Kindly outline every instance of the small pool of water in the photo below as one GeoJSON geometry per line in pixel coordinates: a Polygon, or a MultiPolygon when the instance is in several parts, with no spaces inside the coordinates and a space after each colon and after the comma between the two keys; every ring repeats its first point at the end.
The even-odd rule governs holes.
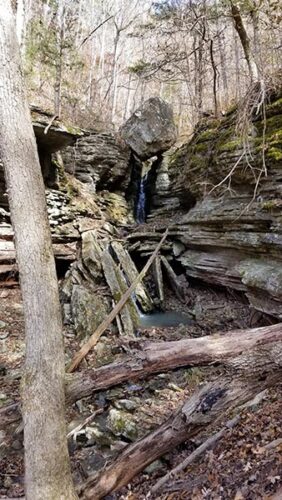
{"type": "Polygon", "coordinates": [[[194,320],[189,316],[181,312],[171,311],[165,312],[157,312],[150,314],[140,314],[140,328],[161,327],[169,327],[178,326],[182,324],[186,325],[190,325],[194,324],[194,320]]]}

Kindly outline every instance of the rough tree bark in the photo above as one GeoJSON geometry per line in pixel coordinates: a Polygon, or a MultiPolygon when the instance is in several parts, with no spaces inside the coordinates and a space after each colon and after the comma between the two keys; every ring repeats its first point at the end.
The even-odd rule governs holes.
{"type": "Polygon", "coordinates": [[[4,167],[16,248],[24,307],[26,340],[26,359],[25,370],[22,382],[22,404],[24,425],[26,500],[69,500],[77,498],[72,483],[67,446],[64,407],[64,354],[61,317],[56,274],[46,207],[44,187],[28,105],[25,95],[20,63],[19,49],[10,2],[6,0],[0,0],[0,154],[4,167]]]}

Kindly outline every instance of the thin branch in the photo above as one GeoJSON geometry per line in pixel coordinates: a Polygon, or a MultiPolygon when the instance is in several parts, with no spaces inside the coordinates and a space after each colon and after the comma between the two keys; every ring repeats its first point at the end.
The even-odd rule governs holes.
{"type": "Polygon", "coordinates": [[[89,35],[86,36],[79,47],[79,49],[85,44],[94,33],[98,31],[98,29],[108,22],[108,21],[114,17],[115,16],[111,15],[103,21],[96,27],[91,31],[89,35]]]}
{"type": "Polygon", "coordinates": [[[222,429],[216,433],[211,436],[204,442],[195,450],[183,461],[177,466],[170,471],[164,476],[160,478],[156,484],[152,487],[151,491],[148,496],[149,499],[151,493],[155,493],[162,488],[167,481],[174,478],[177,474],[183,470],[196,460],[205,452],[210,449],[214,447],[218,440],[220,440],[226,433],[230,429],[237,425],[240,420],[240,415],[236,415],[232,420],[227,421],[222,429]]]}

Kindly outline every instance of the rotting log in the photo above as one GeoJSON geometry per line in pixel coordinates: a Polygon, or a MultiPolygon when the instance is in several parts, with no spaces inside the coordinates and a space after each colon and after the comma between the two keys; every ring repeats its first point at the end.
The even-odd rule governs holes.
{"type": "Polygon", "coordinates": [[[158,490],[163,489],[163,486],[170,480],[171,480],[177,476],[177,474],[185,469],[192,463],[208,450],[211,450],[217,443],[227,432],[230,429],[237,425],[240,420],[240,415],[236,415],[232,420],[227,421],[221,429],[217,432],[211,436],[210,436],[184,460],[179,464],[158,480],[156,484],[151,488],[151,493],[155,494],[158,490]]]}
{"type": "Polygon", "coordinates": [[[254,397],[260,391],[273,386],[281,382],[282,368],[282,341],[274,345],[257,345],[254,349],[246,351],[244,350],[229,362],[233,369],[230,374],[212,382],[197,390],[193,396],[177,411],[169,417],[167,421],[142,439],[128,446],[110,466],[99,475],[90,476],[79,492],[84,499],[100,499],[124,486],[135,476],[151,463],[181,443],[193,437],[212,423],[230,411],[254,397]]]}
{"type": "Polygon", "coordinates": [[[152,268],[154,280],[158,296],[161,304],[164,300],[164,295],[163,278],[161,266],[160,262],[160,258],[161,257],[157,256],[153,264],[152,268]]]}
{"type": "MultiPolygon", "coordinates": [[[[119,277],[118,272],[118,268],[115,262],[109,252],[107,248],[102,252],[101,259],[102,265],[105,278],[113,296],[115,303],[119,301],[122,296],[124,292],[124,288],[121,283],[119,277]]],[[[135,312],[135,306],[133,302],[131,297],[129,297],[128,301],[121,310],[119,314],[125,334],[129,336],[134,337],[135,326],[133,322],[131,312],[133,308],[135,312]]]]}
{"type": "Polygon", "coordinates": [[[275,350],[282,342],[282,323],[275,325],[252,329],[231,331],[223,335],[218,334],[194,339],[187,339],[178,341],[153,343],[145,342],[133,342],[129,344],[135,346],[131,351],[130,355],[118,362],[109,364],[97,369],[90,369],[72,376],[68,376],[66,393],[68,402],[72,402],[90,395],[94,392],[114,386],[129,380],[143,379],[151,374],[159,373],[186,366],[202,366],[222,363],[227,367],[233,367],[235,360],[246,353],[251,353],[257,349],[275,350]]]}
{"type": "Polygon", "coordinates": [[[164,256],[161,256],[161,262],[166,273],[169,282],[172,289],[175,293],[178,299],[182,302],[184,302],[184,295],[183,284],[181,284],[178,277],[173,270],[168,261],[164,256]]]}
{"type": "MultiPolygon", "coordinates": [[[[145,342],[131,342],[132,349],[130,354],[118,362],[112,363],[96,369],[89,369],[77,374],[66,376],[66,397],[68,403],[72,403],[82,398],[89,396],[94,393],[114,386],[130,380],[142,379],[154,373],[159,373],[186,366],[202,366],[222,363],[227,367],[233,367],[234,361],[245,353],[249,353],[258,348],[269,350],[279,350],[282,342],[282,323],[275,325],[252,329],[231,331],[223,335],[218,334],[194,339],[187,339],[178,341],[153,343],[145,342]]],[[[19,420],[20,414],[18,405],[10,405],[0,409],[0,428],[5,428],[7,424],[19,420]]]]}

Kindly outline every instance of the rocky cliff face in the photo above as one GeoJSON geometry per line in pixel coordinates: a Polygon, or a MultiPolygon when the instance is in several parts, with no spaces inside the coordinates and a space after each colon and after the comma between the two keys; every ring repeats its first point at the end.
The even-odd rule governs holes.
{"type": "MultiPolygon", "coordinates": [[[[67,146],[72,145],[76,142],[77,138],[83,134],[79,128],[66,126],[66,125],[54,117],[52,113],[46,112],[34,106],[30,106],[32,121],[38,149],[38,153],[45,185],[49,187],[56,187],[59,175],[59,171],[57,163],[52,161],[52,155],[67,146]]],[[[8,200],[6,190],[4,175],[4,170],[0,160],[0,207],[8,208],[8,200]]]]}
{"type": "Polygon", "coordinates": [[[282,96],[276,95],[266,106],[266,121],[260,116],[254,116],[247,140],[248,149],[235,133],[235,111],[221,120],[209,119],[199,124],[191,141],[174,150],[169,152],[158,171],[153,201],[154,205],[150,218],[156,223],[159,217],[174,216],[172,230],[173,236],[183,244],[182,253],[177,258],[184,267],[188,276],[199,278],[209,283],[227,286],[245,292],[250,302],[254,307],[282,319],[282,118],[282,96]],[[175,218],[175,209],[178,211],[179,216],[175,218]],[[189,204],[192,209],[186,211],[189,204]]]}
{"type": "MultiPolygon", "coordinates": [[[[220,285],[243,292],[254,308],[282,319],[282,98],[276,95],[266,106],[266,121],[259,115],[254,117],[246,141],[240,140],[236,134],[236,117],[235,110],[220,120],[209,118],[199,123],[190,141],[163,154],[163,160],[158,149],[158,157],[149,170],[147,179],[151,210],[146,232],[132,229],[128,238],[128,250],[146,259],[154,250],[163,230],[169,227],[169,235],[161,251],[160,266],[166,264],[172,276],[173,269],[169,266],[177,261],[188,276],[216,285],[220,285]]],[[[78,310],[78,305],[86,303],[89,309],[89,299],[98,285],[105,284],[105,276],[92,283],[93,266],[89,266],[96,243],[104,251],[104,244],[111,245],[115,238],[119,239],[132,223],[131,211],[124,194],[134,179],[132,173],[131,150],[113,134],[93,132],[80,136],[76,145],[68,148],[64,156],[67,174],[57,158],[55,168],[60,177],[55,190],[50,187],[46,190],[48,210],[57,265],[64,271],[74,261],[70,295],[65,292],[66,317],[69,310],[76,311],[75,316],[81,318],[80,325],[76,325],[80,334],[93,328],[96,313],[102,304],[95,303],[91,310],[94,316],[85,317],[84,308],[78,310]],[[89,235],[94,243],[85,262],[79,256],[89,235]]],[[[0,279],[8,280],[13,284],[16,268],[13,234],[6,206],[0,202],[0,279]]],[[[52,123],[47,134],[38,133],[39,147],[43,148],[41,140],[47,140],[44,148],[48,154],[77,137],[63,129],[57,131],[58,124],[52,123]],[[48,151],[47,144],[49,131],[51,142],[48,151]]],[[[142,162],[135,159],[135,185],[141,180],[142,162]]],[[[174,276],[172,280],[181,295],[178,277],[174,276]]],[[[43,133],[50,120],[38,126],[43,133]]],[[[104,299],[105,311],[110,307],[109,300],[104,299]]]]}
{"type": "Polygon", "coordinates": [[[131,175],[130,158],[131,153],[129,148],[119,137],[109,133],[86,132],[84,136],[78,140],[75,147],[69,147],[64,150],[63,155],[65,167],[66,171],[73,175],[82,182],[87,184],[93,188],[93,191],[98,191],[107,190],[124,194],[129,184],[131,175]]]}

